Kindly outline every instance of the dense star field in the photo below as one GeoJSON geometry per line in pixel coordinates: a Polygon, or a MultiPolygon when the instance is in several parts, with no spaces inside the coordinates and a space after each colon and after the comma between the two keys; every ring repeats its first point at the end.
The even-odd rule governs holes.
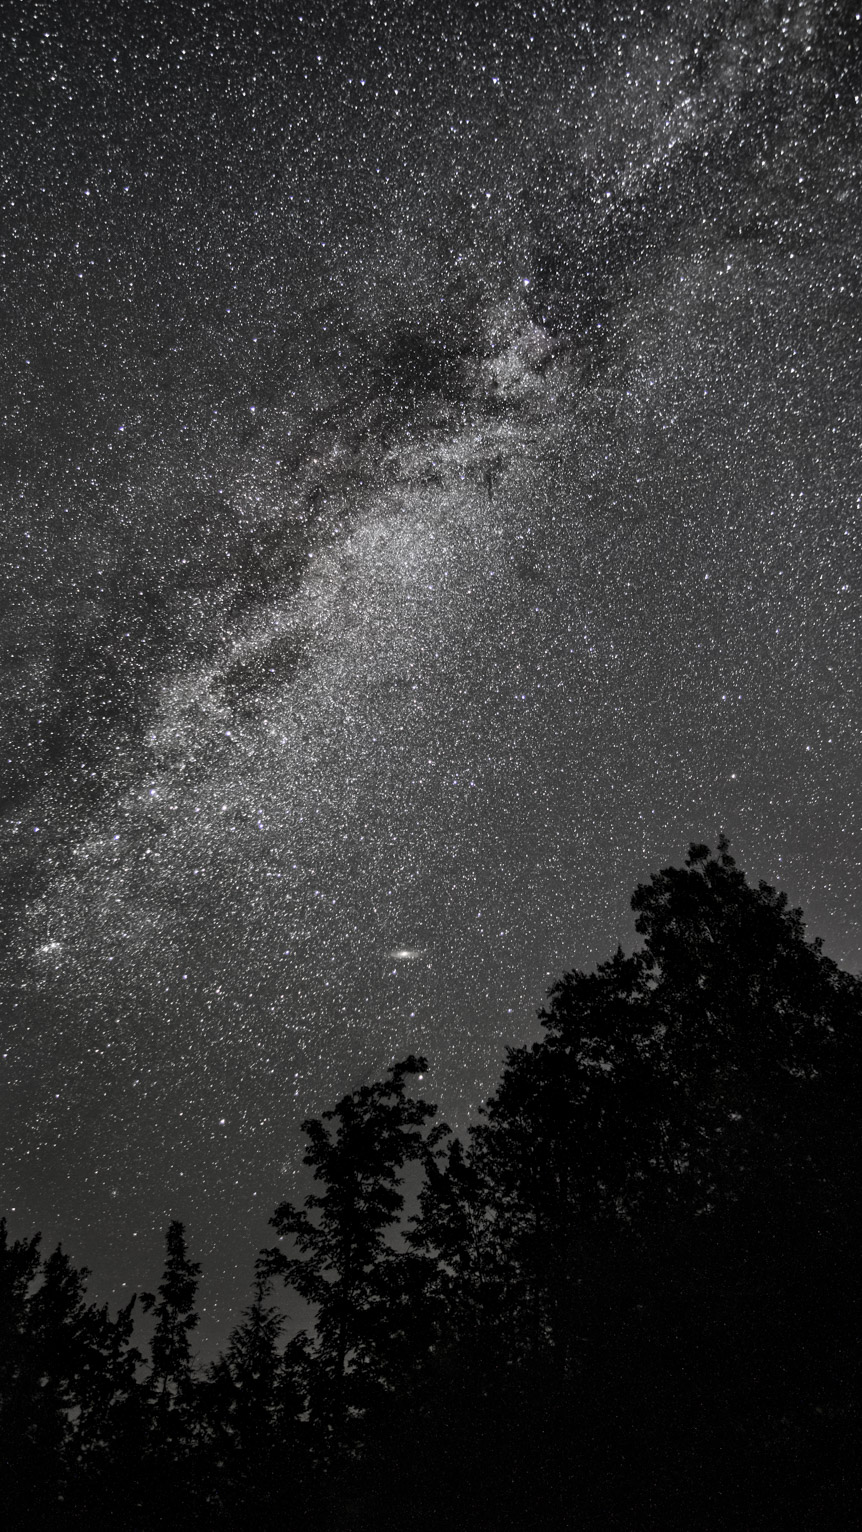
{"type": "Polygon", "coordinates": [[[180,1217],[205,1268],[205,1336],[222,1338],[275,1204],[294,1188],[302,1119],[414,1049],[431,1060],[423,1091],[458,1126],[495,1085],[506,1044],[534,1035],[536,1007],[553,979],[635,940],[628,901],[637,880],[725,830],[744,869],[787,889],[838,962],[859,969],[859,447],[862,424],[860,21],[846,5],[475,5],[140,6],[31,4],[4,22],[0,83],[3,202],[2,830],[4,886],[2,1197],[13,1231],[63,1239],[105,1297],[155,1282],[166,1221],[180,1217]]]}

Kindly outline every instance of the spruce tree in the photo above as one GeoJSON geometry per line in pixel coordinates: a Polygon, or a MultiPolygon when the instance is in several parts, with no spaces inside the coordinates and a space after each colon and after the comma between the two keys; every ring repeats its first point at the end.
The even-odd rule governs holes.
{"type": "Polygon", "coordinates": [[[386,1353],[390,1336],[389,1269],[396,1258],[385,1237],[397,1223],[403,1207],[400,1172],[408,1161],[422,1159],[424,1126],[437,1109],[405,1094],[408,1077],[424,1072],[426,1061],[412,1056],[391,1067],[385,1079],[347,1094],[332,1110],[302,1124],[309,1141],[304,1160],[325,1190],[309,1195],[302,1206],[286,1201],[278,1207],[271,1221],[281,1238],[292,1242],[293,1254],[276,1249],[267,1253],[269,1268],[316,1308],[317,1350],[311,1376],[311,1417],[331,1444],[344,1441],[352,1418],[362,1409],[370,1385],[384,1382],[386,1353]]]}
{"type": "Polygon", "coordinates": [[[195,1482],[195,1452],[199,1430],[199,1401],[190,1345],[190,1334],[199,1321],[194,1306],[201,1267],[188,1259],[184,1225],[176,1219],[167,1228],[165,1269],[156,1294],[142,1293],[143,1310],[154,1314],[155,1326],[150,1343],[151,1363],[147,1382],[153,1406],[147,1468],[149,1501],[154,1519],[178,1516],[200,1491],[195,1482]]]}

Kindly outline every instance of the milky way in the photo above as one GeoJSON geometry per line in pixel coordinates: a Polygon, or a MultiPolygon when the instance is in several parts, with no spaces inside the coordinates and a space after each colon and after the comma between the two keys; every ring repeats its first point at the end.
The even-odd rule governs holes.
{"type": "Polygon", "coordinates": [[[494,1085],[506,1044],[532,1036],[543,991],[566,966],[591,964],[634,936],[627,901],[637,880],[724,829],[746,870],[786,887],[836,959],[858,968],[859,782],[860,102],[859,30],[828,5],[639,9],[366,6],[274,19],[267,8],[134,7],[40,8],[5,35],[3,711],[5,914],[3,1202],[16,1228],[64,1238],[109,1294],[153,1279],[165,1220],[181,1216],[209,1272],[206,1334],[218,1335],[299,1157],[299,1122],[410,1050],[428,1054],[427,1093],[460,1125],[494,1085]]]}

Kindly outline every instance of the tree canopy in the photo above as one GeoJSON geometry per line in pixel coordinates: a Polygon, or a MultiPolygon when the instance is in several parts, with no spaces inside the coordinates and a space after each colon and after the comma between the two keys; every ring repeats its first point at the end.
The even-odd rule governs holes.
{"type": "Polygon", "coordinates": [[[60,1247],[43,1258],[38,1237],[13,1242],[0,1222],[0,1429],[8,1509],[16,1526],[238,1527],[255,1514],[296,1529],[469,1527],[828,1528],[852,1523],[855,1477],[860,1032],[862,979],[841,970],[806,933],[801,912],[767,884],[750,885],[722,839],[715,851],[694,843],[681,867],[666,867],[633,893],[637,946],[585,972],[565,972],[548,992],[538,1041],[508,1050],[498,1085],[467,1134],[454,1135],[410,1088],[427,1064],[411,1055],[303,1125],[315,1189],[300,1202],[283,1200],[271,1220],[279,1242],[259,1254],[250,1298],[217,1362],[204,1372],[190,1350],[200,1266],[189,1255],[182,1223],[169,1224],[162,1282],[141,1304],[152,1316],[148,1361],[133,1344],[135,1298],[115,1316],[86,1300],[85,1278],[60,1247]],[[289,1337],[276,1291],[282,1285],[312,1307],[310,1330],[289,1337]],[[404,1178],[408,1169],[419,1198],[406,1214],[404,1178]]]}

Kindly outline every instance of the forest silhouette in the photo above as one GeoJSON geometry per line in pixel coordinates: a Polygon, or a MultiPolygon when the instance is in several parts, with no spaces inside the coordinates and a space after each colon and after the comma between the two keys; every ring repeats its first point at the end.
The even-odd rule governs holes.
{"type": "Polygon", "coordinates": [[[257,1260],[250,1297],[219,1360],[204,1370],[191,1350],[199,1272],[179,1221],[169,1225],[162,1282],[114,1314],[86,1299],[86,1277],[59,1248],[43,1257],[38,1237],[12,1242],[0,1223],[0,1445],[5,1525],[33,1528],[181,1528],[423,1529],[830,1529],[854,1524],[858,1510],[859,1061],[862,984],[806,939],[801,912],[767,884],[750,885],[721,839],[716,850],[692,844],[684,865],[657,873],[632,896],[639,950],[614,955],[593,973],[568,972],[549,990],[539,1042],[508,1051],[499,1084],[466,1136],[453,1134],[414,1090],[426,1061],[410,1056],[303,1125],[314,1192],[273,1212],[274,1243],[257,1260]],[[282,1304],[294,1292],[312,1307],[313,1328],[286,1341],[282,1304]],[[151,1312],[152,1336],[145,1355],[134,1342],[137,1309],[151,1312]],[[420,1185],[415,1213],[405,1214],[404,1174],[420,1185]]]}

